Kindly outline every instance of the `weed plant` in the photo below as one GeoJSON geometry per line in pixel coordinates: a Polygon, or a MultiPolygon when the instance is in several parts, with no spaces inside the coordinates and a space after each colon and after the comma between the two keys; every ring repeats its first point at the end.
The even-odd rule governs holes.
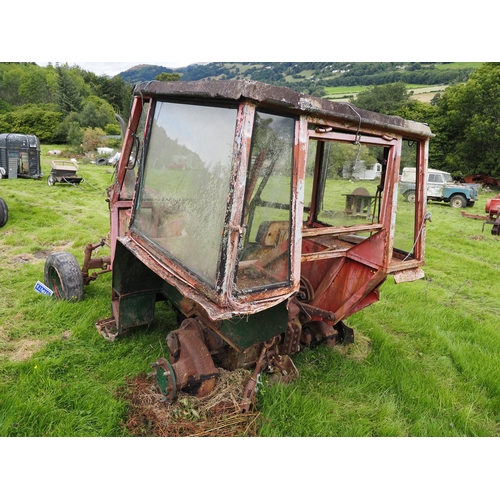
{"type": "MultiPolygon", "coordinates": [[[[460,211],[441,203],[430,203],[428,209],[433,214],[426,231],[427,245],[425,277],[417,282],[396,284],[390,276],[381,288],[380,301],[347,319],[357,338],[354,345],[305,349],[293,358],[301,376],[288,385],[272,385],[262,376],[257,405],[263,417],[261,436],[500,436],[500,340],[496,326],[499,311],[498,260],[499,237],[490,234],[491,225],[482,232],[482,221],[462,217],[460,211]]],[[[0,180],[0,195],[9,206],[9,221],[0,231],[0,436],[125,436],[126,404],[119,394],[127,379],[148,371],[151,362],[167,354],[165,335],[176,326],[175,314],[162,304],[158,304],[155,321],[149,328],[138,328],[133,335],[110,343],[95,328],[96,321],[110,316],[111,294],[111,274],[104,274],[86,288],[83,301],[74,304],[34,293],[36,280],[42,281],[46,256],[53,251],[69,251],[82,263],[85,245],[97,242],[109,234],[109,217],[105,191],[113,180],[112,167],[81,163],[80,172],[85,181],[77,186],[60,184],[50,187],[46,183],[51,158],[45,154],[52,146],[42,148],[43,180],[20,179],[0,180]]],[[[411,207],[401,199],[397,219],[405,228],[412,224],[411,207]]],[[[476,206],[465,211],[482,215],[486,201],[497,193],[482,191],[476,206]]],[[[340,187],[342,192],[352,192],[353,185],[340,187]]],[[[103,255],[110,251],[105,246],[97,253],[103,255]]]]}

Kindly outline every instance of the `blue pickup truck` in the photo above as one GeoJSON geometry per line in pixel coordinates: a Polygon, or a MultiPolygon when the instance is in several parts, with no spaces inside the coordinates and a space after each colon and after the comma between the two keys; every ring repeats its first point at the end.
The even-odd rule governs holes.
{"type": "MultiPolygon", "coordinates": [[[[429,168],[427,182],[427,201],[443,201],[449,203],[451,207],[456,208],[472,207],[478,198],[478,194],[477,185],[460,183],[454,181],[448,172],[431,169],[429,168]]],[[[415,168],[404,168],[401,177],[399,188],[400,192],[404,197],[406,201],[415,203],[415,168]]]]}

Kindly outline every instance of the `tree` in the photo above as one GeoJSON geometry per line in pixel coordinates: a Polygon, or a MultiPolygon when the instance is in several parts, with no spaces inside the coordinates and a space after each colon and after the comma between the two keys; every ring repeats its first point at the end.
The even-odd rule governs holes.
{"type": "Polygon", "coordinates": [[[48,103],[51,99],[51,92],[47,84],[46,70],[37,66],[31,66],[26,68],[25,72],[19,84],[18,93],[24,103],[32,103],[36,104],[41,103],[48,103]]]}
{"type": "Polygon", "coordinates": [[[58,107],[59,111],[66,115],[73,111],[80,111],[82,99],[77,86],[71,77],[67,68],[60,66],[56,66],[57,76],[57,87],[55,97],[55,101],[58,107]]]}
{"type": "Polygon", "coordinates": [[[180,80],[181,76],[177,73],[170,73],[165,72],[161,73],[155,77],[155,80],[160,81],[176,81],[180,80]]]}
{"type": "Polygon", "coordinates": [[[5,64],[5,70],[0,73],[1,78],[0,83],[0,98],[5,100],[9,105],[19,106],[23,104],[22,98],[19,95],[19,86],[24,74],[22,66],[5,64]]]}
{"type": "Polygon", "coordinates": [[[486,63],[473,73],[466,84],[448,87],[437,102],[438,113],[434,128],[439,149],[438,167],[451,172],[460,171],[465,174],[474,173],[483,173],[496,177],[500,177],[500,63],[486,63]]]}
{"type": "Polygon", "coordinates": [[[29,104],[24,106],[16,108],[15,111],[10,112],[0,115],[0,133],[9,133],[13,132],[30,135],[36,135],[41,142],[52,143],[56,143],[56,131],[62,118],[61,113],[53,110],[50,105],[39,105],[29,104]]]}
{"type": "Polygon", "coordinates": [[[88,127],[95,128],[100,128],[104,129],[108,123],[115,123],[114,111],[111,105],[106,101],[96,96],[90,96],[82,102],[82,110],[79,114],[79,119],[80,125],[84,128],[88,127]]]}
{"type": "Polygon", "coordinates": [[[401,82],[397,82],[384,85],[376,86],[360,93],[350,101],[358,107],[364,109],[385,114],[395,114],[397,109],[409,101],[410,97],[405,84],[401,82]]]}
{"type": "Polygon", "coordinates": [[[107,101],[113,108],[115,112],[120,114],[125,120],[128,119],[132,94],[131,95],[132,86],[128,83],[127,83],[118,75],[112,78],[108,78],[103,76],[98,77],[92,74],[91,76],[90,85],[93,89],[93,93],[99,97],[107,101]]]}
{"type": "Polygon", "coordinates": [[[102,129],[87,127],[83,132],[83,141],[82,139],[83,150],[85,153],[95,151],[96,149],[104,144],[104,140],[105,134],[102,129]]]}
{"type": "Polygon", "coordinates": [[[81,145],[83,141],[83,132],[78,122],[71,122],[69,128],[67,139],[68,143],[75,149],[79,150],[81,145]]]}

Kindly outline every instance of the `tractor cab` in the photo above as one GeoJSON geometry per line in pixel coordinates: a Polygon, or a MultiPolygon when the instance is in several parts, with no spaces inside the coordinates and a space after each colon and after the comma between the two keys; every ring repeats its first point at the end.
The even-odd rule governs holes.
{"type": "Polygon", "coordinates": [[[171,357],[157,360],[155,369],[158,385],[167,399],[174,399],[180,389],[203,395],[213,390],[218,365],[228,369],[252,367],[278,372],[285,378],[296,372],[290,356],[305,346],[321,342],[353,342],[353,332],[342,321],[379,299],[379,286],[392,274],[396,282],[415,280],[423,276],[426,213],[425,200],[428,142],[432,135],[427,125],[362,110],[347,103],[336,103],[261,83],[244,81],[204,82],[153,82],[137,84],[114,186],[110,187],[112,298],[112,316],[97,323],[102,334],[111,340],[132,332],[135,327],[153,322],[156,302],[167,300],[177,312],[181,326],[166,337],[171,357]],[[417,168],[416,201],[400,223],[397,219],[399,175],[403,165],[417,168]],[[348,175],[360,161],[379,165],[380,176],[365,181],[348,175]]]}

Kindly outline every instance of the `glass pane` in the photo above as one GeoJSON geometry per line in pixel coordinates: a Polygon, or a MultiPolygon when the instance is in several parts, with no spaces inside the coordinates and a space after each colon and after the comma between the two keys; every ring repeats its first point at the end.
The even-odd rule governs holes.
{"type": "MultiPolygon", "coordinates": [[[[402,183],[400,179],[399,188],[397,214],[395,229],[394,248],[406,254],[406,258],[410,257],[407,252],[412,253],[414,245],[415,239],[415,185],[409,186],[404,178],[402,183]]],[[[403,141],[400,169],[400,176],[404,168],[411,168],[415,170],[416,177],[417,157],[417,149],[418,143],[411,141],[403,141]]]]}
{"type": "Polygon", "coordinates": [[[377,223],[379,219],[383,193],[383,186],[379,187],[381,183],[382,164],[384,160],[384,148],[379,146],[355,145],[342,142],[326,141],[319,141],[312,139],[309,142],[305,184],[305,201],[304,220],[308,220],[312,211],[312,222],[318,222],[332,226],[347,226],[371,223],[377,223]],[[315,177],[317,182],[316,193],[316,207],[311,207],[314,181],[315,177]]]}
{"type": "MultiPolygon", "coordinates": [[[[144,144],[143,143],[145,124],[149,107],[149,103],[144,103],[139,123],[136,132],[136,136],[129,159],[129,168],[126,172],[124,183],[120,195],[122,200],[132,200],[135,188],[136,178],[137,173],[142,161],[142,156],[144,144]]],[[[120,153],[118,155],[117,162],[118,162],[120,153]]]]}
{"type": "Polygon", "coordinates": [[[290,277],[290,227],[291,207],[290,202],[293,161],[294,127],[295,123],[293,118],[282,117],[257,111],[252,140],[251,162],[246,191],[243,223],[246,230],[240,250],[240,258],[237,277],[237,289],[242,290],[263,287],[271,284],[288,282],[290,277]]]}
{"type": "Polygon", "coordinates": [[[233,147],[237,110],[230,109],[160,102],[156,105],[141,187],[132,228],[141,233],[173,256],[186,267],[214,286],[220,259],[221,244],[230,182],[233,147]]]}

